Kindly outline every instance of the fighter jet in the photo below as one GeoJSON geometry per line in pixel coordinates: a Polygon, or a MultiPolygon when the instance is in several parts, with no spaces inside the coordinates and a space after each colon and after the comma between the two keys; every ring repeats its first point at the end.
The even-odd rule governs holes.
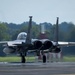
{"type": "Polygon", "coordinates": [[[54,41],[52,41],[48,39],[40,39],[42,40],[38,39],[32,39],[31,34],[32,29],[31,31],[32,27],[32,16],[29,16],[30,19],[29,20],[28,30],[26,34],[26,32],[22,32],[18,34],[17,39],[13,41],[0,41],[0,43],[5,43],[5,49],[4,47],[3,52],[5,52],[7,54],[16,53],[20,54],[21,58],[21,62],[24,63],[26,62],[25,56],[26,56],[28,51],[32,51],[36,52],[37,56],[39,56],[41,51],[42,55],[43,55],[43,61],[46,60],[46,56],[44,54],[45,51],[49,52],[53,52],[57,53],[61,51],[60,47],[61,49],[61,46],[75,46],[75,42],[59,42],[58,39],[58,22],[59,18],[57,16],[56,27],[56,40],[54,41]]]}
{"type": "Polygon", "coordinates": [[[7,54],[16,53],[20,54],[21,58],[21,62],[24,63],[26,62],[25,56],[26,56],[28,51],[33,51],[34,50],[37,54],[38,56],[39,54],[39,53],[42,48],[45,49],[49,48],[49,47],[48,43],[49,45],[48,41],[49,43],[49,40],[47,40],[43,42],[40,40],[36,39],[32,39],[31,37],[31,33],[32,29],[31,31],[32,27],[32,16],[29,16],[30,19],[29,20],[28,30],[27,33],[23,32],[19,33],[16,40],[12,41],[0,41],[0,43],[4,43],[5,49],[4,47],[3,52],[7,54]],[[47,43],[48,47],[46,47],[46,45],[47,43]]]}

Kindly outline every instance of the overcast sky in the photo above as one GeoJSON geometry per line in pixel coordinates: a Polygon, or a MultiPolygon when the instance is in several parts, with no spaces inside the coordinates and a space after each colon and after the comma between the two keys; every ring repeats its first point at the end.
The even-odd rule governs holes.
{"type": "Polygon", "coordinates": [[[10,23],[11,22],[19,24],[25,22],[23,21],[27,21],[29,20],[29,16],[32,15],[33,17],[33,21],[37,22],[35,23],[39,23],[48,22],[54,24],[56,21],[56,17],[59,17],[60,23],[64,21],[69,22],[73,22],[75,25],[75,0],[0,0],[0,21],[2,22],[6,22],[10,23]]]}

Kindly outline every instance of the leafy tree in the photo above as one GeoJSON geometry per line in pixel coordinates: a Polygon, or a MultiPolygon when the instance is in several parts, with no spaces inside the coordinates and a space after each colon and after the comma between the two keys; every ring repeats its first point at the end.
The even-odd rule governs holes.
{"type": "Polygon", "coordinates": [[[0,41],[5,40],[9,40],[10,37],[9,36],[7,32],[8,29],[4,23],[0,23],[0,41]]]}

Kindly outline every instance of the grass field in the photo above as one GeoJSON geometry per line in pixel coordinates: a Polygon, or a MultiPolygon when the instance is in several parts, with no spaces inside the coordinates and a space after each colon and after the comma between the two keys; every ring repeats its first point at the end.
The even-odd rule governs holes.
{"type": "MultiPolygon", "coordinates": [[[[21,58],[16,56],[10,56],[12,57],[7,56],[9,57],[0,57],[0,62],[20,62],[21,60],[21,58]]],[[[64,56],[62,60],[62,62],[75,62],[75,56],[64,56]]],[[[37,59],[34,57],[26,57],[26,61],[29,62],[33,62],[37,59]]]]}
{"type": "Polygon", "coordinates": [[[63,59],[64,62],[75,62],[75,56],[64,56],[63,59]]]}
{"type": "MultiPolygon", "coordinates": [[[[21,61],[21,57],[15,57],[17,56],[13,57],[0,57],[0,62],[20,62],[21,61]]],[[[29,62],[29,61],[32,62],[35,60],[35,57],[26,57],[26,61],[29,62]]]]}

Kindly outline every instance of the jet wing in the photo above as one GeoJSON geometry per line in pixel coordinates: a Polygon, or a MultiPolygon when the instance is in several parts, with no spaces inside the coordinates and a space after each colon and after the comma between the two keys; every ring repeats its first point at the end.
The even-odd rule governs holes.
{"type": "Polygon", "coordinates": [[[14,46],[21,45],[23,43],[19,41],[11,41],[6,43],[8,44],[6,45],[10,46],[14,46]]]}
{"type": "Polygon", "coordinates": [[[0,41],[0,44],[3,44],[9,42],[7,41],[0,41]]]}
{"type": "Polygon", "coordinates": [[[58,46],[68,46],[66,47],[71,46],[75,46],[75,42],[58,42],[58,46]]]}
{"type": "Polygon", "coordinates": [[[7,44],[9,46],[15,46],[20,45],[24,42],[26,41],[24,40],[16,40],[12,41],[0,41],[0,44],[7,44]]]}

